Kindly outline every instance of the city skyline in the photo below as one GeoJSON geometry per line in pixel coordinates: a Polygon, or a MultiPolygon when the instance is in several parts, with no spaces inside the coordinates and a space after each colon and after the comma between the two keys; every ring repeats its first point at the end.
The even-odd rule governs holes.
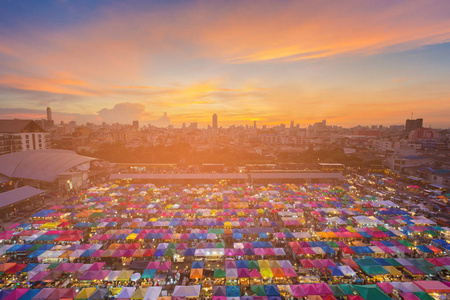
{"type": "Polygon", "coordinates": [[[66,121],[131,123],[134,119],[144,125],[160,119],[166,111],[173,125],[196,122],[203,126],[211,124],[211,116],[215,113],[220,117],[219,126],[261,124],[274,125],[292,120],[304,126],[327,118],[330,124],[343,126],[403,124],[410,114],[425,120],[424,127],[450,128],[450,63],[449,2],[440,0],[431,5],[421,1],[395,2],[349,1],[344,4],[326,1],[312,2],[234,2],[176,1],[171,3],[114,1],[102,2],[80,1],[76,3],[61,1],[5,1],[0,14],[0,118],[46,119],[46,106],[52,106],[54,122],[66,121]]]}

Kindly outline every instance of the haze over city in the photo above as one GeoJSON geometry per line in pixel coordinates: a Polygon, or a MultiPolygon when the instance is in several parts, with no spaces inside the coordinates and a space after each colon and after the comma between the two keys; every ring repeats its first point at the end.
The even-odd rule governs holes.
{"type": "Polygon", "coordinates": [[[0,12],[0,118],[45,119],[45,108],[51,105],[55,122],[130,123],[136,119],[142,124],[152,123],[167,112],[172,124],[179,127],[183,123],[197,122],[202,126],[210,125],[212,113],[220,115],[220,127],[235,124],[250,125],[254,123],[272,125],[292,120],[304,127],[326,118],[329,124],[345,126],[402,124],[414,111],[414,117],[423,118],[425,127],[446,128],[450,127],[450,18],[450,2],[446,1],[293,1],[76,1],[2,1],[0,12]]]}

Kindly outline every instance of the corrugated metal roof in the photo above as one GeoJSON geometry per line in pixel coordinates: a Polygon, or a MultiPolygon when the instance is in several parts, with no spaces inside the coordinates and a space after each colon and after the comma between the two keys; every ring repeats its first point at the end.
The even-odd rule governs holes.
{"type": "Polygon", "coordinates": [[[54,182],[57,178],[59,174],[65,172],[78,165],[95,160],[95,158],[81,156],[72,151],[56,149],[48,149],[44,150],[26,151],[2,155],[0,157],[0,173],[10,178],[22,178],[50,182],[54,182]]]}
{"type": "Polygon", "coordinates": [[[271,173],[207,173],[185,174],[159,174],[155,173],[141,174],[113,174],[109,177],[112,179],[122,179],[126,178],[135,179],[143,179],[156,180],[161,179],[165,180],[174,179],[215,179],[219,180],[236,179],[245,179],[249,178],[249,174],[253,179],[343,179],[342,173],[271,173]]]}
{"type": "Polygon", "coordinates": [[[24,186],[13,190],[2,193],[0,193],[0,208],[3,207],[16,203],[34,196],[44,193],[45,192],[41,190],[33,187],[28,186],[24,186]]]}

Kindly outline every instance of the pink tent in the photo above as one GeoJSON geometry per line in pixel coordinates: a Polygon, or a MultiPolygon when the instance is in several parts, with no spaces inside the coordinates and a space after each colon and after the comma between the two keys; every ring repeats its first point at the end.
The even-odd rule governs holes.
{"type": "Polygon", "coordinates": [[[305,297],[307,295],[305,291],[302,286],[303,285],[290,285],[291,290],[295,298],[305,297]]]}
{"type": "Polygon", "coordinates": [[[265,255],[265,253],[264,248],[254,248],[255,252],[255,255],[261,255],[261,256],[265,255]]]}
{"type": "Polygon", "coordinates": [[[249,276],[252,278],[260,278],[262,277],[260,273],[257,269],[254,269],[250,271],[249,276]]]}
{"type": "Polygon", "coordinates": [[[157,269],[155,270],[159,269],[160,262],[158,261],[151,261],[153,262],[149,262],[146,268],[147,269],[157,269]]]}
{"type": "Polygon", "coordinates": [[[24,295],[29,289],[27,288],[17,288],[7,296],[2,300],[14,300],[18,299],[24,295]]]}
{"type": "Polygon", "coordinates": [[[328,284],[321,282],[323,283],[317,283],[313,285],[317,288],[317,289],[320,295],[326,295],[333,294],[332,290],[329,288],[328,284]]]}
{"type": "Polygon", "coordinates": [[[400,296],[405,300],[420,300],[420,298],[416,296],[413,292],[407,292],[403,293],[400,293],[400,296]]]}
{"type": "Polygon", "coordinates": [[[249,278],[250,276],[249,270],[244,268],[240,268],[236,270],[238,270],[238,277],[241,278],[249,278]]]}
{"type": "Polygon", "coordinates": [[[283,271],[286,277],[296,277],[298,276],[294,268],[283,268],[283,271]]]}
{"type": "Polygon", "coordinates": [[[169,262],[164,262],[159,266],[158,270],[170,270],[171,264],[170,260],[169,262]]]}
{"type": "Polygon", "coordinates": [[[87,270],[101,270],[105,264],[105,262],[96,262],[94,263],[93,263],[91,267],[87,270]]]}
{"type": "Polygon", "coordinates": [[[450,287],[439,281],[414,281],[413,283],[423,290],[428,293],[432,292],[441,293],[450,293],[450,287]]]}
{"type": "Polygon", "coordinates": [[[307,296],[308,295],[320,295],[320,293],[317,289],[317,287],[313,284],[303,284],[302,286],[307,296]]]}
{"type": "Polygon", "coordinates": [[[394,288],[389,282],[379,282],[377,283],[376,283],[379,288],[385,292],[385,293],[390,294],[393,292],[394,288]]]}

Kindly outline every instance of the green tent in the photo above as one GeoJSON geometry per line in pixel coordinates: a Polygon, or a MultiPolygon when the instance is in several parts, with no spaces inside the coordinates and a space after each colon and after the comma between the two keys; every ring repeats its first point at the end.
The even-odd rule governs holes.
{"type": "Polygon", "coordinates": [[[175,254],[175,249],[170,249],[168,247],[164,253],[164,256],[174,256],[175,254]]]}
{"type": "Polygon", "coordinates": [[[424,291],[420,291],[422,292],[414,292],[414,296],[415,295],[422,300],[434,300],[434,298],[424,291]]]}
{"type": "Polygon", "coordinates": [[[424,233],[431,235],[433,237],[438,237],[440,234],[437,232],[433,230],[425,230],[424,233]]]}
{"type": "Polygon", "coordinates": [[[347,295],[342,288],[338,285],[329,285],[330,289],[333,291],[333,295],[336,297],[343,297],[347,296],[347,295]]]}
{"type": "Polygon", "coordinates": [[[224,270],[220,269],[215,269],[214,272],[214,278],[225,278],[226,276],[226,274],[224,270]]]}
{"type": "Polygon", "coordinates": [[[422,266],[423,265],[419,266],[416,266],[416,267],[427,275],[436,275],[437,273],[436,271],[431,268],[427,266],[422,266]]]}
{"type": "Polygon", "coordinates": [[[355,290],[353,286],[350,284],[341,284],[339,285],[342,290],[343,290],[346,295],[353,295],[354,290],[355,290]]]}
{"type": "Polygon", "coordinates": [[[326,242],[330,247],[339,248],[339,244],[338,246],[337,243],[334,241],[326,241],[326,242]]]}
{"type": "Polygon", "coordinates": [[[424,258],[418,258],[413,261],[416,261],[412,263],[415,264],[413,265],[420,266],[434,267],[436,266],[424,258]]]}
{"type": "Polygon", "coordinates": [[[266,292],[264,286],[258,285],[254,286],[251,286],[251,291],[252,291],[254,295],[259,296],[266,296],[266,292]]]}
{"type": "Polygon", "coordinates": [[[367,266],[379,266],[379,263],[374,260],[374,259],[370,257],[366,258],[368,257],[360,259],[356,259],[354,260],[360,267],[367,266]]]}
{"type": "Polygon", "coordinates": [[[34,245],[26,251],[31,252],[33,252],[37,250],[43,246],[45,245],[42,244],[34,244],[34,245]]]}
{"type": "Polygon", "coordinates": [[[384,260],[391,264],[393,266],[398,266],[402,267],[403,265],[393,258],[384,258],[384,260]]]}
{"type": "Polygon", "coordinates": [[[90,218],[101,218],[107,215],[104,213],[98,212],[94,212],[96,213],[92,213],[89,217],[90,218]]]}
{"type": "Polygon", "coordinates": [[[377,266],[364,266],[365,265],[361,266],[361,268],[365,273],[371,276],[376,275],[384,275],[389,274],[389,270],[388,272],[386,269],[379,265],[377,266]]]}
{"type": "Polygon", "coordinates": [[[409,247],[413,247],[414,245],[409,242],[410,241],[402,240],[397,241],[405,246],[409,247]]]}
{"type": "Polygon", "coordinates": [[[50,264],[47,268],[51,270],[55,269],[58,265],[59,266],[60,263],[58,262],[59,263],[54,263],[50,264]]]}
{"type": "Polygon", "coordinates": [[[176,249],[177,247],[177,243],[169,243],[167,247],[167,249],[176,249]]]}
{"type": "Polygon", "coordinates": [[[224,234],[224,229],[222,228],[210,228],[209,230],[208,228],[208,233],[220,234],[224,234]]]}
{"type": "Polygon", "coordinates": [[[353,286],[357,291],[361,297],[362,297],[366,300],[391,300],[391,298],[385,293],[376,285],[375,284],[373,285],[355,285],[353,286]]]}
{"type": "Polygon", "coordinates": [[[222,242],[218,242],[215,244],[215,248],[225,248],[225,244],[222,242]]]}
{"type": "Polygon", "coordinates": [[[247,261],[248,265],[248,269],[252,270],[253,269],[259,269],[259,265],[257,261],[255,260],[249,260],[247,261]]]}
{"type": "Polygon", "coordinates": [[[154,277],[157,270],[155,269],[146,269],[143,273],[141,277],[143,279],[152,279],[154,277]]]}

